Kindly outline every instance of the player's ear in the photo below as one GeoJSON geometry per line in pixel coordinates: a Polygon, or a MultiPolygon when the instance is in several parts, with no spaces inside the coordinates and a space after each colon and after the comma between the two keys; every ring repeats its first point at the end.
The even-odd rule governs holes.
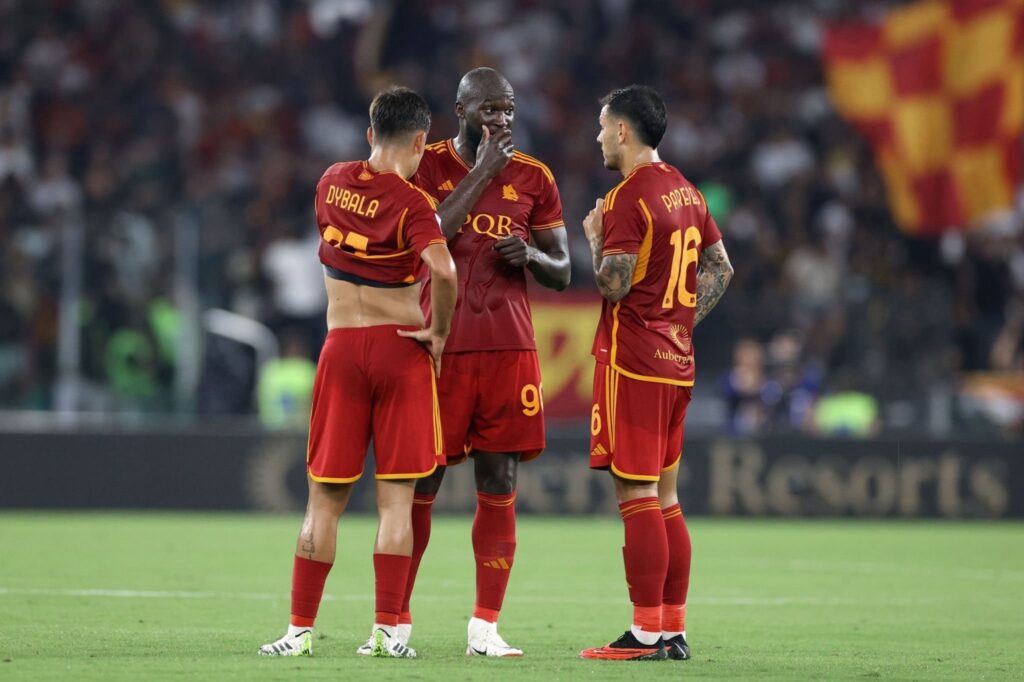
{"type": "Polygon", "coordinates": [[[374,138],[372,126],[367,128],[366,134],[368,143],[372,147],[374,142],[374,138]]]}
{"type": "Polygon", "coordinates": [[[465,118],[465,107],[461,101],[457,101],[455,104],[455,112],[458,118],[461,119],[465,118]]]}
{"type": "Polygon", "coordinates": [[[619,144],[625,144],[627,140],[628,134],[628,127],[625,121],[621,120],[617,122],[617,139],[619,144]]]}
{"type": "Polygon", "coordinates": [[[414,152],[418,155],[422,154],[425,148],[427,131],[418,131],[413,138],[413,144],[414,152]]]}

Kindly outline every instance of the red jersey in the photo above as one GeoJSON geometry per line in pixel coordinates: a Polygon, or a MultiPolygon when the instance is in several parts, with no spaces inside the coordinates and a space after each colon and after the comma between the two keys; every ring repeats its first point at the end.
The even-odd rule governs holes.
{"type": "Polygon", "coordinates": [[[703,249],[721,240],[721,234],[700,193],[677,169],[663,162],[640,165],[606,196],[603,211],[604,241],[602,255],[638,254],[629,294],[616,304],[605,299],[592,351],[598,361],[609,364],[621,373],[634,379],[685,386],[693,386],[695,372],[692,336],[696,304],[696,278],[699,255],[703,249]]]}
{"type": "MultiPolygon", "coordinates": [[[[458,273],[458,300],[445,352],[500,350],[532,350],[536,347],[527,292],[524,268],[510,266],[494,250],[495,241],[510,235],[517,235],[529,243],[532,232],[563,227],[561,201],[552,173],[543,163],[525,154],[514,152],[513,158],[485,189],[461,228],[448,244],[458,273]]],[[[471,169],[457,153],[452,138],[428,146],[413,182],[440,202],[446,198],[471,169]]],[[[425,313],[429,306],[429,290],[425,287],[420,296],[425,313]]]]}
{"type": "Polygon", "coordinates": [[[430,244],[445,242],[436,213],[433,199],[396,173],[390,171],[374,172],[366,161],[334,163],[324,174],[317,185],[315,201],[316,216],[322,238],[319,248],[319,257],[323,264],[357,278],[384,284],[411,284],[421,278],[419,254],[430,244]]]}

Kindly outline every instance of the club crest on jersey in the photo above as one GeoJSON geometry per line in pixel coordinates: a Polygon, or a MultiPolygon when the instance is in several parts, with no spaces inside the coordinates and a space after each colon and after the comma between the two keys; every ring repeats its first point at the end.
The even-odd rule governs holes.
{"type": "Polygon", "coordinates": [[[692,349],[690,334],[684,325],[680,324],[673,324],[670,328],[669,333],[670,337],[675,345],[685,354],[690,354],[692,349]]]}
{"type": "Polygon", "coordinates": [[[519,196],[512,184],[505,184],[502,188],[502,199],[512,201],[517,201],[519,198],[519,196]]]}

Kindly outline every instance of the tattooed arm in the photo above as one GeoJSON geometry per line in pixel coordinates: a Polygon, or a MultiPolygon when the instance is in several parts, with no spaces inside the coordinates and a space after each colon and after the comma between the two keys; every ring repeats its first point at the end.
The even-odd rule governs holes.
{"type": "Polygon", "coordinates": [[[618,302],[628,294],[631,287],[633,273],[637,260],[637,254],[616,254],[602,257],[598,249],[594,254],[595,277],[599,290],[603,297],[614,303],[618,302]]]}
{"type": "Polygon", "coordinates": [[[596,283],[602,296],[614,303],[619,301],[627,295],[631,286],[633,273],[637,260],[637,254],[620,253],[602,256],[604,239],[602,213],[604,200],[600,199],[584,220],[584,230],[591,249],[596,283]]]}
{"type": "Polygon", "coordinates": [[[734,271],[722,241],[718,241],[701,252],[699,259],[699,266],[697,278],[697,305],[695,313],[694,326],[700,323],[715,306],[718,302],[731,281],[734,271]]]}

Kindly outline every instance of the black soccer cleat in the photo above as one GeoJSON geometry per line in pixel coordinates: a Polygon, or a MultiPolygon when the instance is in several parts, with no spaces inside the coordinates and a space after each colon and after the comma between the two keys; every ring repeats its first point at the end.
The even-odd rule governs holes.
{"type": "Polygon", "coordinates": [[[685,638],[681,633],[672,637],[664,641],[668,658],[674,660],[688,660],[690,657],[690,650],[685,638]]]}
{"type": "Polygon", "coordinates": [[[665,660],[668,656],[664,642],[660,636],[656,643],[652,645],[643,644],[634,636],[631,630],[627,630],[620,638],[606,646],[587,649],[580,652],[580,658],[600,660],[665,660]]]}

